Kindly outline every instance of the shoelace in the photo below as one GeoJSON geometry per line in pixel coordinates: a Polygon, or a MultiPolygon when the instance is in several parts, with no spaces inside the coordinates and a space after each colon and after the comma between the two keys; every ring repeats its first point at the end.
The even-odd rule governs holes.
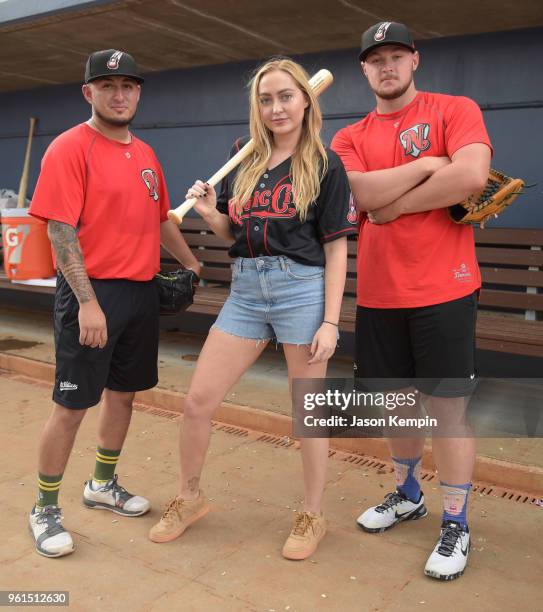
{"type": "Polygon", "coordinates": [[[169,521],[178,513],[179,509],[179,505],[182,504],[182,500],[178,500],[177,498],[173,498],[168,504],[162,516],[162,520],[169,521]]]}
{"type": "Polygon", "coordinates": [[[118,484],[118,476],[119,475],[115,474],[114,478],[107,483],[102,489],[102,490],[106,491],[111,490],[116,497],[116,501],[120,499],[125,502],[131,495],[122,486],[118,484]]]}
{"type": "Polygon", "coordinates": [[[54,521],[56,523],[60,523],[62,517],[61,514],[61,508],[54,506],[47,506],[37,514],[36,521],[39,523],[43,523],[45,522],[50,523],[50,521],[54,521]]]}
{"type": "Polygon", "coordinates": [[[453,554],[458,541],[462,533],[460,527],[450,526],[443,527],[441,537],[441,541],[437,552],[443,556],[449,557],[453,554]]]}
{"type": "Polygon", "coordinates": [[[45,530],[49,537],[62,533],[65,531],[61,523],[62,516],[61,513],[61,508],[54,506],[47,506],[40,512],[39,512],[36,518],[37,523],[41,524],[46,523],[47,526],[45,530]]]}
{"type": "Polygon", "coordinates": [[[385,496],[385,501],[377,506],[376,506],[375,510],[380,513],[384,512],[390,509],[394,506],[400,503],[406,499],[397,491],[393,491],[395,492],[390,493],[385,496]]]}
{"type": "Polygon", "coordinates": [[[314,534],[315,533],[313,524],[316,519],[310,515],[306,512],[301,512],[303,513],[298,513],[294,527],[292,531],[293,535],[304,535],[311,528],[314,534]]]}

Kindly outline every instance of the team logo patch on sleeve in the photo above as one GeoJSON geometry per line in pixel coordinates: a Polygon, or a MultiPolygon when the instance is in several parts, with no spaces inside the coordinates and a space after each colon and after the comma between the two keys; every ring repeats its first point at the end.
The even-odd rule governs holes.
{"type": "Polygon", "coordinates": [[[376,32],[374,36],[374,41],[379,42],[385,39],[387,31],[391,24],[391,22],[384,22],[382,23],[381,23],[376,32]]]}
{"type": "Polygon", "coordinates": [[[400,142],[404,150],[405,154],[413,157],[418,158],[421,152],[425,151],[430,148],[431,144],[429,137],[430,125],[426,123],[419,123],[401,132],[399,135],[400,142]]]}
{"type": "Polygon", "coordinates": [[[119,63],[121,58],[123,54],[123,52],[119,51],[114,52],[107,62],[107,68],[111,70],[117,70],[119,67],[119,63]]]}
{"type": "Polygon", "coordinates": [[[349,209],[347,215],[347,221],[352,224],[354,225],[357,223],[358,219],[358,214],[355,201],[352,193],[351,191],[349,202],[349,209]]]}
{"type": "Polygon", "coordinates": [[[157,176],[154,170],[150,169],[145,169],[141,171],[141,176],[147,188],[148,188],[150,197],[155,201],[159,201],[158,187],[159,185],[157,176]]]}

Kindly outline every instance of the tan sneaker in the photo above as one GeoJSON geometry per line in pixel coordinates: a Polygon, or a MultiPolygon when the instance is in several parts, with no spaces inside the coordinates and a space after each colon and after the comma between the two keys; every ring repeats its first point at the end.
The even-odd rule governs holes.
{"type": "Polygon", "coordinates": [[[297,514],[294,526],[284,545],[282,553],[285,558],[293,560],[302,560],[308,557],[314,553],[320,541],[324,536],[326,532],[326,522],[322,513],[316,514],[305,511],[297,514]]]}
{"type": "Polygon", "coordinates": [[[198,498],[192,501],[188,501],[177,497],[169,502],[159,522],[150,529],[149,536],[150,540],[157,543],[163,543],[171,541],[182,535],[186,528],[209,512],[210,508],[207,504],[202,491],[200,491],[198,498]]]}

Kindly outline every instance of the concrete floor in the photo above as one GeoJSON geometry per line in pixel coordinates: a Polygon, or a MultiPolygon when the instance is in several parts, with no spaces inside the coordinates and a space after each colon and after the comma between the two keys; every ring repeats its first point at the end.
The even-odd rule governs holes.
{"type": "Polygon", "coordinates": [[[147,531],[158,519],[164,505],[176,490],[177,464],[176,448],[177,422],[145,412],[136,412],[118,469],[121,481],[128,489],[151,499],[153,510],[142,518],[125,518],[105,512],[90,511],[81,505],[82,485],[93,469],[97,410],[91,410],[82,425],[64,479],[60,501],[65,513],[64,525],[72,532],[77,548],[73,555],[59,559],[46,559],[36,554],[25,523],[36,492],[36,442],[50,408],[50,386],[4,372],[0,378],[0,443],[4,458],[0,475],[0,517],[5,528],[0,549],[0,589],[68,590],[71,610],[100,611],[284,611],[452,611],[541,610],[543,508],[475,494],[469,499],[473,547],[465,576],[449,584],[426,578],[421,571],[437,537],[440,519],[440,500],[436,486],[424,485],[430,516],[379,535],[364,534],[353,521],[368,504],[378,501],[391,487],[390,475],[383,470],[360,467],[332,458],[329,465],[324,507],[330,530],[311,561],[289,563],[280,556],[281,547],[290,529],[293,510],[300,506],[301,486],[300,452],[258,441],[257,435],[234,435],[215,429],[202,485],[214,509],[175,542],[159,545],[147,541],[147,531]]]}

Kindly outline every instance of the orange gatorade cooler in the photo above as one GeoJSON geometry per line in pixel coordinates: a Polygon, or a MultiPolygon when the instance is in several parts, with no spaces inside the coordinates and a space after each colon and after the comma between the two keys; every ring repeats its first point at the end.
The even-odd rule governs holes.
{"type": "Polygon", "coordinates": [[[2,209],[2,229],[4,264],[5,272],[10,280],[24,280],[38,278],[48,278],[54,275],[54,268],[52,258],[51,246],[47,233],[47,224],[43,221],[30,216],[27,208],[2,209]]]}

